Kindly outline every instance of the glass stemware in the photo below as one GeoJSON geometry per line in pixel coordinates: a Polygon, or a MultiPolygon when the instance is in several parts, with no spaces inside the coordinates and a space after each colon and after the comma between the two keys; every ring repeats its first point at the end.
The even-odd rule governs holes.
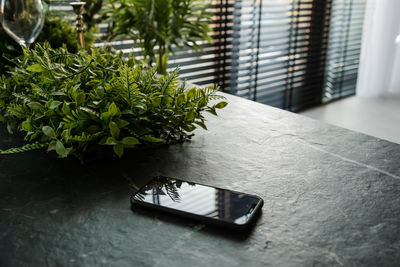
{"type": "Polygon", "coordinates": [[[43,27],[45,18],[43,6],[41,0],[1,0],[0,9],[0,21],[3,26],[4,30],[17,42],[22,46],[28,48],[34,41],[39,34],[43,27]]]}

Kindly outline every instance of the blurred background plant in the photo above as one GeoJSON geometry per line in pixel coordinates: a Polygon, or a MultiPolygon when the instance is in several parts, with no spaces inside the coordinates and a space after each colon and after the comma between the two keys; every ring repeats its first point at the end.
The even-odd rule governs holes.
{"type": "Polygon", "coordinates": [[[101,12],[103,5],[104,0],[85,0],[86,3],[84,7],[84,11],[83,18],[85,25],[86,29],[90,32],[93,28],[98,28],[98,24],[102,22],[105,18],[103,17],[101,12]]]}
{"type": "Polygon", "coordinates": [[[108,41],[128,38],[133,40],[136,46],[140,47],[145,61],[150,65],[156,62],[158,74],[166,74],[167,65],[169,56],[173,53],[174,46],[180,49],[187,47],[194,49],[200,49],[199,42],[212,42],[211,36],[212,30],[208,24],[212,14],[207,11],[208,6],[207,1],[197,0],[108,0],[106,4],[102,17],[108,24],[108,29],[104,38],[108,41]]]}
{"type": "MultiPolygon", "coordinates": [[[[102,39],[107,42],[115,40],[133,40],[135,47],[139,47],[144,60],[150,66],[156,64],[158,74],[166,74],[169,57],[178,49],[188,48],[197,50],[201,49],[201,44],[205,42],[211,42],[212,28],[208,25],[212,14],[207,10],[208,6],[207,1],[197,0],[87,0],[84,7],[85,39],[86,48],[91,47],[96,40],[100,23],[106,23],[108,27],[102,39]]],[[[49,11],[52,5],[68,5],[68,1],[48,0],[43,0],[47,13],[44,27],[36,42],[48,41],[55,48],[65,44],[69,51],[73,53],[78,51],[75,26],[73,21],[74,15],[58,11],[49,11]]],[[[5,41],[0,43],[0,73],[4,74],[8,70],[13,69],[13,64],[5,58],[14,58],[22,54],[22,49],[0,27],[0,38],[5,41]]]]}

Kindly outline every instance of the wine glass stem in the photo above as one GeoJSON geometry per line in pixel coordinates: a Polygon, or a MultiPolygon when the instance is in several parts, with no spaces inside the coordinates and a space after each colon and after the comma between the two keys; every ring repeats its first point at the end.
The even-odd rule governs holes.
{"type": "Polygon", "coordinates": [[[21,42],[20,44],[21,46],[26,48],[27,49],[31,48],[30,47],[30,43],[21,42]]]}

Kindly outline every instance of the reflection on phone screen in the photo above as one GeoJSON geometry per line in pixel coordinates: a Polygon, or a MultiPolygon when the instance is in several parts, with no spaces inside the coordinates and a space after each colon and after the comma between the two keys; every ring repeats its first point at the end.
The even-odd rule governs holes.
{"type": "Polygon", "coordinates": [[[134,197],[135,201],[141,202],[185,212],[217,219],[238,224],[245,224],[248,220],[260,200],[258,197],[242,193],[234,192],[229,190],[210,187],[210,186],[201,185],[166,177],[158,177],[140,190],[134,197]]]}

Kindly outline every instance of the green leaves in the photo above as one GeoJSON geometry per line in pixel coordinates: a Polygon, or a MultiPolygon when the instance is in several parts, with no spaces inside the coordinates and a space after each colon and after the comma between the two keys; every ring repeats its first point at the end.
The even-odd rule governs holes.
{"type": "Polygon", "coordinates": [[[133,39],[134,43],[139,45],[144,58],[150,65],[155,62],[157,66],[157,71],[159,74],[166,75],[169,55],[174,52],[172,50],[173,45],[179,48],[188,47],[195,49],[201,49],[196,43],[206,41],[211,42],[212,30],[208,23],[211,19],[211,14],[208,10],[208,1],[188,0],[154,0],[150,1],[144,0],[108,0],[102,17],[105,18],[108,24],[108,28],[105,36],[108,41],[124,37],[128,37],[133,39]],[[153,47],[158,47],[157,51],[153,47]]]}
{"type": "Polygon", "coordinates": [[[71,111],[67,103],[65,102],[64,102],[62,107],[62,111],[64,115],[68,115],[72,112],[71,111]]]}
{"type": "Polygon", "coordinates": [[[134,137],[129,136],[124,138],[123,138],[121,142],[126,146],[133,146],[141,143],[139,141],[138,139],[134,137]]]}
{"type": "Polygon", "coordinates": [[[26,68],[28,71],[35,72],[43,72],[45,69],[40,64],[36,63],[37,64],[34,64],[26,68]]]}
{"type": "Polygon", "coordinates": [[[106,140],[105,144],[108,145],[114,145],[118,144],[118,141],[113,137],[108,137],[106,140]]]}
{"type": "Polygon", "coordinates": [[[194,123],[198,125],[204,129],[204,130],[208,130],[208,129],[205,124],[204,121],[195,121],[194,123]]]}
{"type": "Polygon", "coordinates": [[[80,104],[84,103],[86,97],[85,93],[81,92],[80,92],[76,94],[75,100],[77,105],[82,105],[80,104]]]}
{"type": "Polygon", "coordinates": [[[192,109],[191,108],[188,112],[187,114],[186,112],[185,119],[187,121],[192,121],[194,120],[196,116],[196,112],[192,109]]]}
{"type": "Polygon", "coordinates": [[[34,110],[39,110],[43,108],[43,105],[37,102],[30,102],[26,105],[29,107],[34,110]]]}
{"type": "Polygon", "coordinates": [[[54,100],[56,101],[52,101],[49,107],[49,108],[53,110],[60,106],[62,103],[63,102],[58,101],[54,100]]]}
{"type": "Polygon", "coordinates": [[[62,142],[60,141],[56,141],[55,149],[58,155],[62,158],[63,158],[67,157],[70,152],[73,149],[71,148],[65,148],[62,142]]]}
{"type": "Polygon", "coordinates": [[[65,48],[53,49],[47,44],[26,51],[10,77],[0,77],[0,122],[5,123],[10,133],[16,130],[24,133],[28,144],[20,148],[5,149],[3,153],[14,153],[46,147],[48,151],[55,151],[61,159],[72,154],[79,157],[94,146],[112,146],[114,155],[121,158],[127,150],[140,145],[152,146],[184,141],[192,137],[191,132],[198,127],[207,129],[203,115],[204,111],[208,111],[216,115],[216,109],[223,108],[228,104],[224,101],[218,102],[222,97],[216,93],[216,86],[201,89],[195,87],[188,89],[178,79],[178,69],[164,76],[155,76],[156,68],[145,68],[137,64],[132,57],[125,61],[121,55],[99,49],[92,49],[91,56],[82,50],[79,54],[70,54],[65,48]]]}
{"type": "Polygon", "coordinates": [[[21,126],[22,130],[27,131],[27,132],[32,131],[32,126],[29,119],[27,120],[23,122],[22,122],[21,126]]]}
{"type": "Polygon", "coordinates": [[[108,112],[111,117],[117,116],[120,115],[120,111],[114,102],[112,102],[108,109],[108,112]]]}
{"type": "Polygon", "coordinates": [[[129,136],[124,138],[120,141],[117,141],[117,139],[113,137],[108,137],[105,143],[107,145],[113,145],[113,150],[116,155],[121,158],[124,152],[124,148],[132,148],[136,145],[140,144],[139,140],[138,139],[134,137],[129,136]]]}
{"type": "Polygon", "coordinates": [[[56,137],[56,134],[54,130],[49,126],[44,126],[42,129],[43,133],[47,136],[53,139],[57,138],[56,137]]]}
{"type": "Polygon", "coordinates": [[[180,94],[176,97],[175,102],[175,104],[178,106],[180,106],[185,103],[185,94],[180,94]]]}
{"type": "Polygon", "coordinates": [[[101,114],[101,119],[102,119],[106,122],[107,122],[113,118],[115,117],[119,117],[121,114],[120,110],[114,102],[112,102],[109,106],[107,111],[102,113],[101,114]]]}
{"type": "Polygon", "coordinates": [[[221,109],[227,106],[229,104],[227,102],[223,101],[221,102],[220,102],[214,106],[216,107],[215,108],[221,109]]]}
{"type": "Polygon", "coordinates": [[[113,146],[113,150],[116,155],[120,158],[121,158],[124,152],[124,145],[122,144],[117,144],[113,146]]]}
{"type": "Polygon", "coordinates": [[[112,136],[112,137],[117,138],[118,138],[120,134],[120,130],[118,126],[115,122],[111,121],[109,124],[110,132],[112,136]]]}
{"type": "Polygon", "coordinates": [[[159,143],[164,141],[163,139],[157,138],[153,136],[149,135],[144,135],[146,136],[142,136],[141,139],[147,142],[154,143],[159,143]]]}
{"type": "Polygon", "coordinates": [[[33,143],[24,145],[24,146],[17,148],[10,148],[5,150],[1,150],[0,148],[0,154],[11,154],[24,152],[33,150],[37,149],[41,149],[49,145],[47,144],[49,143],[43,143],[35,142],[33,143]]]}

